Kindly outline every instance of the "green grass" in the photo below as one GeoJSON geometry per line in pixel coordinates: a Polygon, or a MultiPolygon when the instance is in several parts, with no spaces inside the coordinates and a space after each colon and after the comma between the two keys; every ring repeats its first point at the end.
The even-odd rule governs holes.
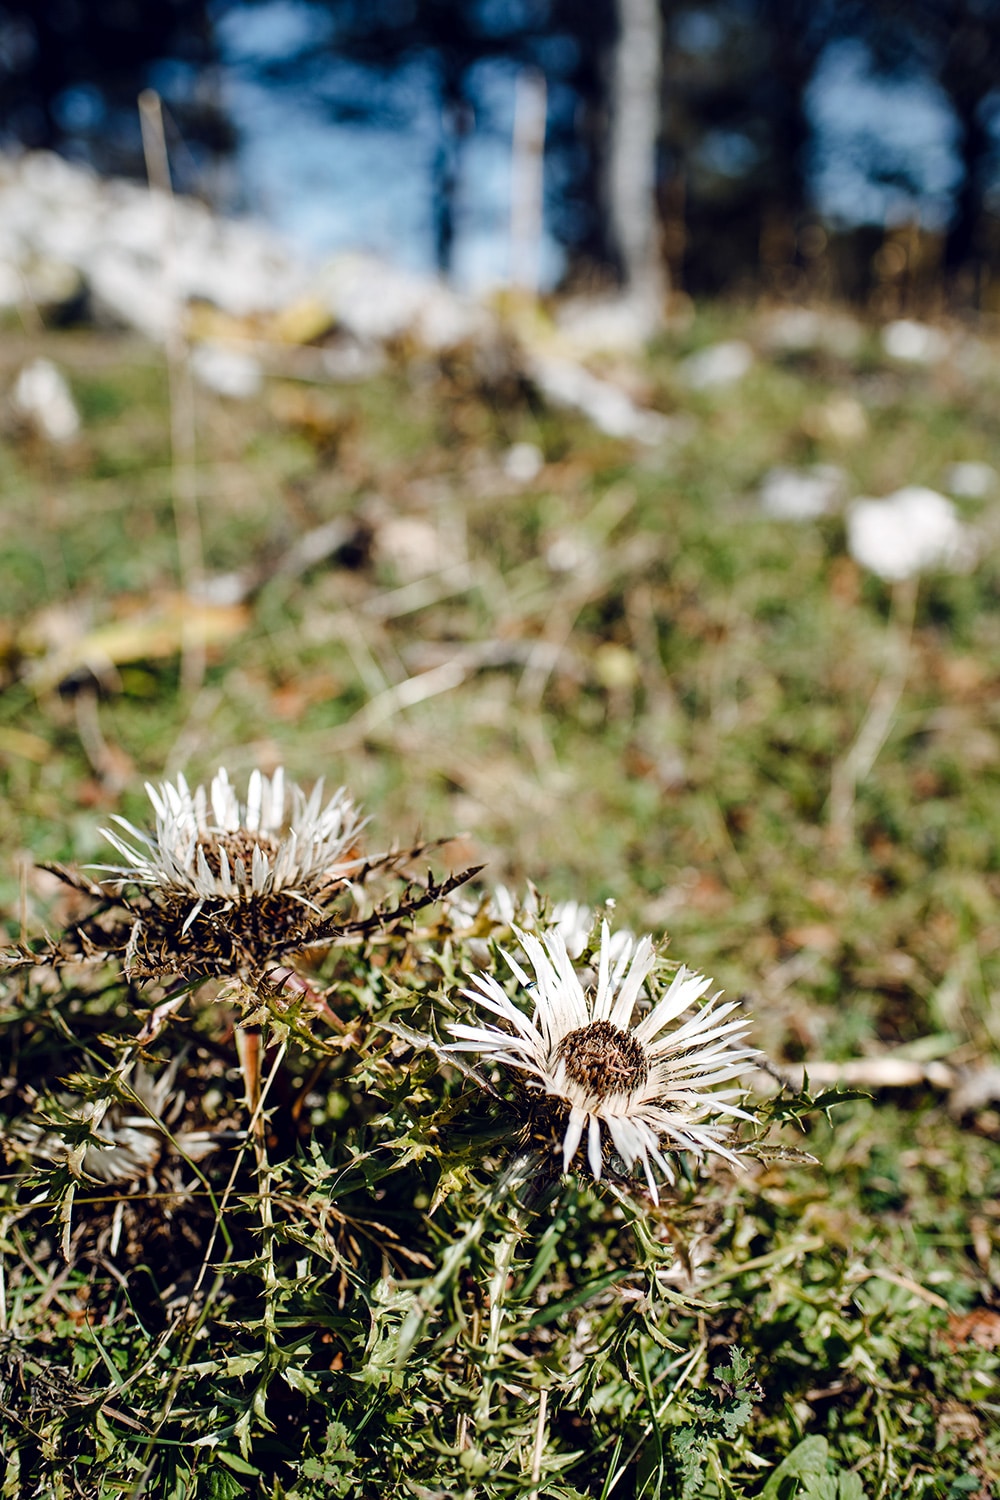
{"type": "MultiPolygon", "coordinates": [[[[863,575],[847,556],[842,518],[792,526],[761,517],[754,490],[773,463],[841,463],[852,494],[940,482],[953,460],[999,461],[995,377],[983,358],[915,372],[889,366],[869,333],[855,357],[762,355],[739,387],[688,395],[675,359],[719,336],[758,336],[753,313],[720,305],[656,346],[643,373],[652,403],[685,423],[663,450],[635,452],[505,382],[491,392],[472,362],[398,364],[372,382],[320,391],[274,380],[247,406],[197,394],[198,530],[207,573],[251,575],[257,583],[192,680],[183,676],[166,374],[153,351],[86,331],[7,340],[0,378],[40,351],[66,368],[85,419],[80,442],[56,455],[8,421],[1,435],[3,622],[0,626],[0,898],[11,942],[78,917],[74,898],[28,862],[106,859],[99,831],[115,811],[145,823],[144,779],[285,766],[298,781],[346,785],[372,816],[372,846],[449,836],[435,868],[486,863],[481,882],[615,906],[615,922],[669,938],[669,956],[710,974],[754,1014],[753,1039],[780,1068],[862,1058],[943,1059],[962,1075],[998,1062],[1000,969],[1000,554],[990,542],[974,574],[922,578],[910,630],[904,596],[863,575]],[[877,760],[855,789],[846,824],[831,826],[830,790],[903,636],[909,640],[906,677],[877,760]],[[307,567],[281,571],[300,537],[341,516],[345,545],[307,567]],[[503,476],[503,452],[520,439],[540,444],[547,467],[523,489],[503,476]],[[868,421],[850,442],[823,424],[827,402],[856,399],[868,421]],[[392,524],[417,520],[429,561],[412,564],[392,524]],[[175,620],[154,651],[134,646],[149,614],[175,620]],[[404,686],[457,660],[463,671],[424,696],[404,686]],[[111,624],[117,628],[111,663],[78,645],[111,624]],[[60,680],[45,669],[58,649],[74,667],[60,680]]],[[[8,1164],[0,1207],[5,1299],[0,1312],[0,1494],[105,1497],[601,1497],[986,1497],[1000,1481],[1000,1109],[923,1084],[778,1118],[747,1173],[691,1174],[656,1210],[631,1182],[552,1177],[544,1194],[498,1187],[516,1154],[522,1107],[498,1074],[495,1099],[399,1035],[399,1027],[440,1035],[483,951],[430,911],[364,949],[335,949],[315,976],[357,1038],[346,1050],[317,1017],[268,1008],[265,1035],[288,1048],[275,1077],[266,1179],[249,1145],[234,1040],[240,1009],[210,988],[151,1047],[150,1068],[177,1061],[172,1128],[226,1130],[226,1144],[194,1167],[169,1151],[129,1194],[23,1150],[29,1115],[69,1142],[88,1138],[65,1093],[110,1097],[158,986],[128,987],[113,968],[34,969],[4,984],[0,1052],[8,1164]]],[[[994,501],[961,504],[990,536],[994,501]]]]}

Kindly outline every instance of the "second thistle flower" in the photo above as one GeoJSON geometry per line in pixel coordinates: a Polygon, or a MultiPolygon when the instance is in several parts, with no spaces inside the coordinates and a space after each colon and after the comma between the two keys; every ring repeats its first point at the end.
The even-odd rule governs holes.
{"type": "Polygon", "coordinates": [[[716,1155],[736,1164],[737,1158],[727,1143],[733,1118],[754,1118],[734,1101],[741,1091],[716,1087],[737,1078],[756,1051],[742,1045],[749,1023],[734,1002],[719,1003],[718,994],[695,1009],[712,982],[682,967],[640,1020],[633,1017],[656,960],[650,938],[617,952],[606,922],[602,930],[596,990],[588,995],[558,930],[541,936],[519,931],[519,942],[534,974],[532,978],[518,960],[505,952],[506,962],[532,1006],[531,1013],[511,999],[493,975],[479,974],[464,995],[503,1024],[451,1024],[454,1050],[479,1052],[482,1057],[526,1074],[540,1101],[564,1114],[563,1171],[568,1170],[586,1135],[586,1158],[595,1180],[601,1177],[608,1140],[629,1169],[641,1163],[654,1203],[660,1201],[653,1165],[672,1183],[676,1177],[668,1154],[716,1155]]]}

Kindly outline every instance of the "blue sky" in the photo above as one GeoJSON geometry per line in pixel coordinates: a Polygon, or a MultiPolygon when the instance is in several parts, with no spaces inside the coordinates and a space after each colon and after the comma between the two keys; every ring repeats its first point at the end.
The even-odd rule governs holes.
{"type": "MultiPolygon", "coordinates": [[[[399,124],[392,127],[329,120],[319,104],[251,81],[253,63],[293,54],[304,43],[318,43],[330,21],[296,0],[271,0],[270,4],[229,14],[222,24],[225,99],[241,140],[239,160],[246,204],[307,251],[321,257],[346,248],[364,248],[416,269],[429,269],[434,261],[429,184],[438,135],[433,77],[417,62],[397,75],[388,92],[399,124]]],[[[954,126],[944,98],[929,81],[884,81],[873,77],[862,45],[845,42],[829,49],[809,90],[808,103],[816,134],[812,174],[817,210],[844,225],[918,220],[931,229],[945,224],[960,172],[954,148],[954,126]]],[[[457,204],[454,281],[477,291],[507,278],[511,140],[515,71],[508,63],[485,63],[476,71],[476,125],[464,144],[457,204]]],[[[562,269],[561,251],[547,232],[541,255],[543,285],[554,285],[562,269]]],[[[334,64],[339,86],[371,87],[362,71],[334,64]]]]}

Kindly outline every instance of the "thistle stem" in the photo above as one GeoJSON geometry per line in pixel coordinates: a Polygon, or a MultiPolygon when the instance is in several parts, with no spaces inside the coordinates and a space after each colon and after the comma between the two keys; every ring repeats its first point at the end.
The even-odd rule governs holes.
{"type": "Polygon", "coordinates": [[[237,1048],[243,1073],[246,1103],[250,1114],[248,1129],[255,1155],[258,1202],[262,1233],[262,1254],[264,1262],[264,1307],[263,1320],[267,1345],[274,1344],[275,1324],[273,1296],[277,1283],[273,1251],[273,1212],[270,1187],[271,1171],[267,1149],[266,1129],[263,1109],[264,1099],[282,1063],[287,1044],[281,1043],[268,1076],[266,1087],[261,1088],[261,1064],[264,1048],[262,1028],[255,1024],[237,1029],[237,1048]]]}

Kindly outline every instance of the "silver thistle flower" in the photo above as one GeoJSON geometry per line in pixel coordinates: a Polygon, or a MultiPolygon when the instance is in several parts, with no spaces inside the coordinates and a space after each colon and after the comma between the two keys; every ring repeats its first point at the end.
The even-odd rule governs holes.
{"type": "Polygon", "coordinates": [[[363,862],[358,856],[358,839],[365,824],[343,787],[324,803],[322,780],[308,796],[279,770],[271,777],[253,771],[244,803],[239,799],[224,768],[219,770],[208,789],[199,785],[192,792],[183,776],[147,790],[155,815],[155,830],[147,833],[116,814],[116,827],[101,830],[126,864],[98,867],[104,888],[114,890],[130,920],[124,967],[131,977],[149,977],[179,970],[194,974],[262,973],[284,961],[284,954],[321,939],[331,924],[332,904],[349,889],[352,876],[363,878],[363,862]],[[125,894],[129,886],[139,888],[137,897],[125,894]]]}
{"type": "Polygon", "coordinates": [[[629,1169],[641,1162],[654,1202],[660,1201],[652,1164],[672,1183],[675,1173],[665,1152],[688,1152],[699,1158],[713,1154],[738,1166],[738,1159],[725,1143],[730,1129],[717,1118],[754,1118],[733,1102],[740,1090],[715,1087],[735,1078],[756,1054],[752,1048],[732,1046],[743,1038],[749,1023],[743,1015],[732,1017],[737,1002],[718,1003],[718,994],[673,1029],[668,1029],[700,1000],[712,982],[681,967],[649,1011],[633,1026],[632,1018],[640,992],[656,961],[649,937],[616,952],[607,923],[603,923],[596,991],[588,996],[558,930],[539,936],[518,930],[517,936],[534,972],[533,980],[513,956],[504,954],[511,971],[535,1004],[531,1017],[510,999],[494,976],[480,973],[463,993],[506,1025],[451,1024],[452,1050],[480,1052],[483,1057],[528,1074],[537,1090],[569,1112],[563,1140],[563,1169],[567,1171],[587,1131],[586,1158],[596,1180],[603,1169],[602,1126],[629,1169]]]}
{"type": "MultiPolygon", "coordinates": [[[[391,929],[429,905],[445,900],[480,868],[454,872],[442,881],[413,879],[407,871],[434,843],[365,854],[359,842],[365,825],[343,787],[324,803],[321,780],[309,796],[279,771],[271,778],[254,771],[243,803],[222,768],[208,787],[191,790],[183,777],[147,789],[155,812],[155,828],[147,833],[120,816],[104,834],[126,863],[96,866],[99,882],[58,863],[44,867],[92,902],[91,910],[41,951],[23,942],[1,959],[9,968],[123,959],[125,975],[134,982],[179,975],[189,984],[235,976],[262,995],[291,985],[326,1010],[325,1002],[288,969],[292,959],[391,929]],[[375,876],[404,881],[397,898],[376,895],[363,912],[360,893],[375,876]]],[[[150,1021],[162,1025],[163,1004],[150,1021]]]]}
{"type": "Polygon", "coordinates": [[[112,828],[100,831],[128,863],[124,866],[98,866],[105,873],[175,896],[191,898],[190,926],[208,901],[233,905],[281,893],[316,910],[312,897],[342,874],[364,824],[343,787],[323,805],[323,784],[321,779],[308,797],[294,782],[289,787],[291,805],[286,827],[286,783],[281,767],[270,778],[255,769],[249,780],[246,802],[241,804],[224,768],[219,769],[208,792],[200,785],[192,792],[182,774],[175,784],[164,782],[158,789],[147,783],[146,789],[156,815],[156,832],[147,834],[119,815],[112,816],[128,838],[112,828]]]}

